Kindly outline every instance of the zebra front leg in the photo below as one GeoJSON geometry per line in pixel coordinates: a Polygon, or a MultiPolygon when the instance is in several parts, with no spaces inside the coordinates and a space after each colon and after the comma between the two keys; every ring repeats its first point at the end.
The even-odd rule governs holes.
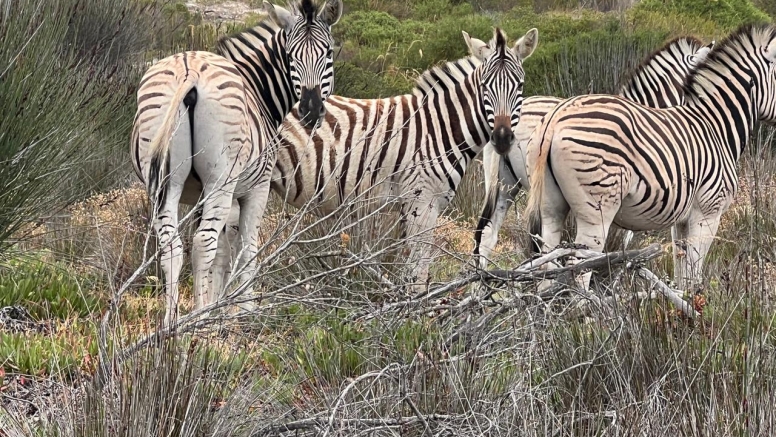
{"type": "Polygon", "coordinates": [[[672,235],[674,239],[674,279],[679,290],[687,290],[702,283],[703,263],[713,241],[719,226],[721,218],[721,214],[706,216],[699,212],[691,212],[690,217],[686,221],[676,224],[672,229],[672,235]]]}
{"type": "Polygon", "coordinates": [[[429,269],[433,254],[433,230],[439,214],[439,209],[435,202],[417,200],[406,206],[402,207],[403,236],[409,240],[411,251],[408,259],[411,287],[414,294],[425,292],[428,286],[429,276],[429,269]]]}
{"type": "MultiPolygon", "coordinates": [[[[498,233],[505,219],[510,207],[514,204],[514,200],[522,188],[505,163],[499,166],[498,175],[498,180],[489,184],[486,177],[485,190],[485,202],[482,213],[475,232],[475,241],[474,256],[480,269],[487,269],[489,258],[498,241],[498,233]],[[489,190],[499,190],[495,195],[489,190]]],[[[488,158],[484,157],[483,162],[488,158]]],[[[488,150],[487,146],[484,150],[488,150]]]]}
{"type": "MultiPolygon", "coordinates": [[[[245,287],[240,297],[254,297],[254,288],[251,282],[255,280],[258,249],[258,239],[262,218],[267,206],[270,188],[270,177],[268,173],[251,191],[248,195],[240,199],[239,230],[240,240],[239,263],[236,271],[239,273],[239,287],[245,287]]],[[[237,305],[241,311],[253,311],[255,304],[254,300],[237,305]]]]}

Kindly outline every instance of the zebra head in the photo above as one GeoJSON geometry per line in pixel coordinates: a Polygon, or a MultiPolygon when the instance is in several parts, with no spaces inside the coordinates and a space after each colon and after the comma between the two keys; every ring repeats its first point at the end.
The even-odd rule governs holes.
{"type": "Polygon", "coordinates": [[[341,18],[343,7],[342,0],[326,0],[318,6],[311,0],[302,0],[292,3],[290,11],[274,5],[264,0],[264,11],[286,32],[286,51],[288,55],[290,76],[296,98],[299,102],[299,115],[308,126],[316,124],[325,112],[324,102],[333,91],[333,41],[330,28],[341,18]]]}
{"type": "Polygon", "coordinates": [[[484,109],[488,124],[492,131],[491,142],[497,152],[502,155],[508,153],[515,139],[513,131],[519,122],[523,99],[523,88],[525,73],[521,62],[532,54],[538,42],[538,31],[535,27],[522,36],[511,49],[507,47],[507,35],[499,28],[495,28],[493,39],[488,43],[471,37],[464,31],[463,35],[471,54],[482,62],[480,87],[481,105],[484,109]]]}
{"type": "Polygon", "coordinates": [[[759,119],[772,125],[776,123],[776,27],[769,27],[763,31],[770,39],[765,46],[761,48],[765,61],[765,65],[761,73],[761,86],[758,86],[756,91],[759,95],[759,119]]]}

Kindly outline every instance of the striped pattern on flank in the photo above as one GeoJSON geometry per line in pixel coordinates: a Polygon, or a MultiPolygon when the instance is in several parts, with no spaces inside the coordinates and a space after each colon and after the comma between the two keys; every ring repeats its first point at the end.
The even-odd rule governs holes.
{"type": "MultiPolygon", "coordinates": [[[[486,172],[485,187],[486,195],[482,213],[475,232],[475,242],[474,255],[480,268],[487,268],[488,258],[497,244],[499,230],[515,198],[528,187],[528,180],[525,159],[526,148],[531,135],[546,114],[555,109],[562,100],[555,97],[538,96],[527,98],[524,103],[521,121],[515,132],[517,144],[501,161],[495,153],[486,148],[483,157],[484,167],[498,166],[499,176],[497,181],[491,181],[486,172]]],[[[668,107],[683,103],[684,95],[682,84],[694,66],[703,61],[715,43],[704,46],[702,42],[692,37],[679,37],[668,42],[645,58],[631,73],[626,76],[620,91],[620,95],[643,105],[654,107],[668,107]]]]}
{"type": "MultiPolygon", "coordinates": [[[[560,243],[560,225],[568,212],[572,212],[578,226],[575,242],[600,251],[612,223],[630,230],[648,230],[672,227],[675,255],[675,279],[681,288],[696,283],[701,279],[703,260],[717,231],[722,213],[730,206],[738,186],[736,165],[757,121],[776,121],[776,28],[769,26],[744,26],[717,45],[684,83],[685,104],[665,109],[648,108],[615,96],[595,95],[578,97],[565,101],[549,114],[530,142],[528,154],[531,182],[529,210],[533,233],[540,233],[546,250],[560,243]]],[[[585,286],[590,279],[587,274],[581,281],[585,286]]]]}

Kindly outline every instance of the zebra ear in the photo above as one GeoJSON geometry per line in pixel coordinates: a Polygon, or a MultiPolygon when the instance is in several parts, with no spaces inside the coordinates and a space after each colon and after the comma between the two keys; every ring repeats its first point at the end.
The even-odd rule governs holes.
{"type": "Polygon", "coordinates": [[[282,7],[274,5],[265,0],[263,0],[263,6],[264,12],[279,26],[283,28],[288,29],[292,27],[295,22],[294,14],[282,7]]]}
{"type": "Polygon", "coordinates": [[[775,39],[770,42],[770,43],[765,49],[765,58],[772,62],[776,62],[776,39],[775,39]]]}
{"type": "Polygon", "coordinates": [[[538,29],[532,28],[522,37],[517,41],[513,49],[518,59],[523,60],[531,56],[535,49],[538,43],[538,29]]]}
{"type": "Polygon", "coordinates": [[[342,0],[327,0],[319,13],[319,17],[330,27],[337,23],[341,17],[343,12],[343,5],[342,0]]]}
{"type": "Polygon", "coordinates": [[[712,43],[700,48],[696,53],[690,56],[690,66],[696,66],[703,62],[706,58],[715,45],[715,41],[710,42],[712,43]]]}
{"type": "Polygon", "coordinates": [[[483,41],[475,38],[471,38],[467,32],[462,31],[464,38],[471,55],[472,55],[479,60],[484,61],[492,53],[492,49],[483,41]]]}

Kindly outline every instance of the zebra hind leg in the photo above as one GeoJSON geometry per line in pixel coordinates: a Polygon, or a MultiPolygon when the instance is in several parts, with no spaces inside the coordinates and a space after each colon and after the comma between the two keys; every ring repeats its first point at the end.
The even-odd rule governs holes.
{"type": "Polygon", "coordinates": [[[232,264],[234,259],[233,252],[233,247],[239,243],[237,240],[237,223],[239,216],[239,205],[235,200],[232,205],[226,225],[218,239],[216,255],[209,273],[209,289],[208,302],[214,302],[220,299],[227,294],[227,290],[232,272],[232,264]]]}
{"type": "MultiPolygon", "coordinates": [[[[254,288],[251,282],[255,280],[258,249],[258,240],[261,222],[268,203],[270,187],[270,174],[268,174],[251,190],[250,194],[240,199],[239,229],[240,241],[239,263],[237,269],[239,273],[239,287],[246,287],[240,297],[254,297],[254,288]]],[[[255,308],[255,301],[249,301],[238,305],[239,310],[250,312],[255,308]]]]}
{"type": "Polygon", "coordinates": [[[681,291],[701,284],[703,264],[720,224],[721,214],[706,216],[699,212],[691,214],[687,221],[676,224],[672,230],[672,235],[674,239],[674,280],[681,291]]]}
{"type": "MultiPolygon", "coordinates": [[[[577,228],[577,232],[575,240],[576,244],[585,246],[590,250],[599,252],[603,252],[608,233],[613,220],[614,214],[607,214],[602,217],[599,212],[599,220],[582,220],[578,217],[576,222],[577,228]]],[[[589,290],[589,286],[592,272],[586,272],[576,278],[577,285],[584,290],[589,290]]],[[[567,261],[567,265],[575,265],[579,260],[571,258],[567,261]]]]}
{"type": "Polygon", "coordinates": [[[202,210],[202,219],[192,242],[192,260],[194,279],[194,293],[195,309],[200,309],[209,304],[214,303],[210,299],[214,297],[215,293],[209,291],[209,274],[217,253],[219,238],[228,218],[232,201],[235,182],[230,182],[223,185],[216,185],[204,190],[205,201],[202,210]]]}
{"type": "MultiPolygon", "coordinates": [[[[554,180],[547,180],[544,185],[544,191],[542,196],[541,215],[541,227],[540,231],[541,241],[535,244],[541,244],[541,253],[547,253],[555,248],[560,244],[565,226],[565,221],[570,209],[570,207],[554,180]]],[[[553,284],[553,280],[544,279],[539,282],[538,287],[539,291],[544,291],[553,284]]],[[[541,269],[546,270],[552,270],[559,267],[555,263],[546,265],[541,269]]],[[[530,234],[535,234],[537,229],[529,229],[530,234]]]]}
{"type": "Polygon", "coordinates": [[[159,261],[165,278],[165,287],[166,307],[164,324],[168,325],[174,322],[178,317],[179,295],[179,283],[183,262],[183,246],[179,231],[179,219],[178,215],[179,203],[183,194],[186,180],[190,174],[192,163],[189,150],[190,138],[190,129],[188,123],[182,123],[171,140],[169,169],[170,173],[165,182],[160,188],[156,196],[160,204],[154,205],[155,211],[153,218],[153,223],[161,250],[159,261]]]}

